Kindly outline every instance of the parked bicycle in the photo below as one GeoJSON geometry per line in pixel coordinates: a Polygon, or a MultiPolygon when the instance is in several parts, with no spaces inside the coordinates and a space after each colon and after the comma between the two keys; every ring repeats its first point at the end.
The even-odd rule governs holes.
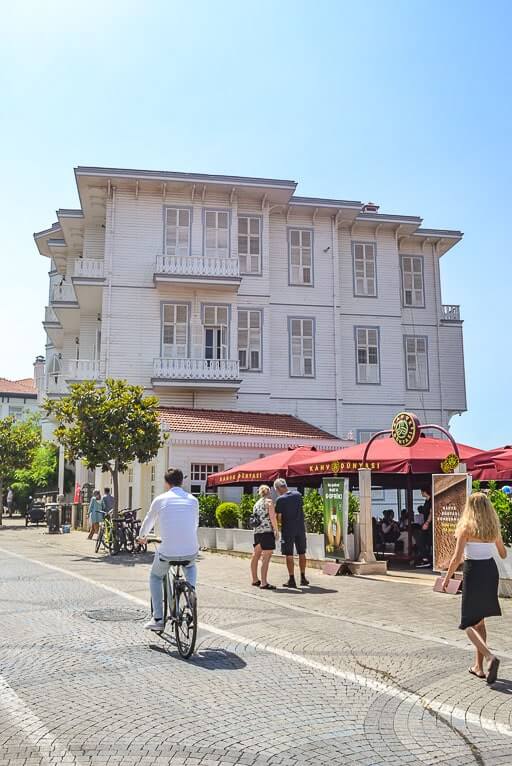
{"type": "Polygon", "coordinates": [[[126,508],[119,511],[119,516],[115,520],[113,517],[113,512],[104,512],[104,517],[101,523],[96,543],[96,552],[98,552],[102,546],[112,555],[116,555],[122,551],[130,553],[139,553],[147,551],[147,546],[139,544],[137,540],[140,531],[141,521],[137,519],[136,515],[140,508],[134,509],[130,509],[126,508]]]}
{"type": "MultiPolygon", "coordinates": [[[[182,658],[187,659],[192,655],[195,649],[197,634],[197,597],[195,589],[183,578],[182,568],[190,562],[182,561],[170,561],[171,567],[164,579],[163,588],[164,597],[163,604],[163,629],[155,632],[160,636],[164,636],[166,626],[169,621],[173,631],[179,654],[182,658]]],[[[161,538],[150,537],[147,542],[161,543],[161,538]]],[[[153,615],[153,605],[151,600],[151,612],[153,615]]]]}

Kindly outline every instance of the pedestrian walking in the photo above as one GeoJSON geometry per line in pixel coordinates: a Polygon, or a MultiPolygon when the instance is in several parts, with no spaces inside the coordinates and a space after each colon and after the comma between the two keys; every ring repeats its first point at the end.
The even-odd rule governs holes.
{"type": "Polygon", "coordinates": [[[487,641],[485,618],[493,616],[502,616],[498,596],[499,574],[493,555],[497,549],[499,556],[504,560],[507,554],[502,538],[499,519],[491,502],[483,492],[476,492],[469,497],[456,528],[456,548],[443,582],[443,590],[446,590],[449,581],[460,563],[464,562],[460,629],[465,630],[476,651],[475,664],[468,669],[470,673],[479,678],[486,678],[488,685],[496,681],[499,664],[499,659],[490,651],[487,641]],[[487,675],[484,670],[484,660],[488,662],[487,675]]]}
{"type": "Polygon", "coordinates": [[[9,518],[12,518],[14,507],[14,493],[11,487],[9,487],[7,491],[7,497],[6,497],[8,513],[9,514],[9,518]]]}
{"type": "Polygon", "coordinates": [[[252,585],[265,590],[275,590],[275,586],[269,584],[267,578],[270,561],[276,546],[276,540],[278,536],[278,530],[274,504],[270,495],[270,488],[265,485],[261,485],[258,490],[259,499],[255,503],[251,517],[251,526],[254,532],[254,549],[251,563],[252,585]],[[261,579],[258,578],[258,566],[261,559],[261,579]]]}
{"type": "Polygon", "coordinates": [[[114,509],[115,501],[114,497],[110,494],[110,488],[104,488],[104,494],[101,500],[102,506],[102,510],[107,513],[114,509]]]}
{"type": "Polygon", "coordinates": [[[279,478],[274,481],[274,488],[278,495],[275,508],[278,523],[281,527],[281,552],[286,558],[286,562],[289,578],[283,587],[297,588],[294,572],[294,549],[297,553],[299,558],[300,578],[301,587],[310,585],[305,575],[306,565],[306,551],[307,547],[305,523],[303,509],[303,500],[301,495],[298,491],[289,489],[285,479],[279,478]]]}
{"type": "Polygon", "coordinates": [[[89,506],[89,512],[90,531],[87,539],[93,539],[93,535],[99,532],[99,523],[103,520],[104,516],[102,507],[101,494],[99,490],[94,490],[89,506]]]}

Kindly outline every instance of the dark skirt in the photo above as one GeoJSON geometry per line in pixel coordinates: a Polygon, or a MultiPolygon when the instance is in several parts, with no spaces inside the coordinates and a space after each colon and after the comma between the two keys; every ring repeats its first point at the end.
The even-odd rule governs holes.
{"type": "Polygon", "coordinates": [[[498,597],[499,574],[495,560],[491,558],[480,560],[465,560],[463,570],[463,581],[460,629],[464,630],[479,623],[483,618],[502,615],[498,597]]]}

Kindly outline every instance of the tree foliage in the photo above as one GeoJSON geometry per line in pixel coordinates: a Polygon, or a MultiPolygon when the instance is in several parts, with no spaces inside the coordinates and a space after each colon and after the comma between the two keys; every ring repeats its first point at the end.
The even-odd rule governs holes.
{"type": "Polygon", "coordinates": [[[241,525],[242,529],[250,529],[249,520],[253,511],[254,506],[258,498],[258,497],[252,494],[246,494],[244,493],[241,499],[238,512],[241,525]]]}
{"type": "Polygon", "coordinates": [[[107,379],[104,386],[99,387],[89,381],[71,386],[71,393],[57,401],[47,400],[44,405],[46,413],[57,421],[55,437],[64,446],[67,459],[74,461],[82,459],[90,470],[99,466],[112,476],[116,513],[119,493],[119,473],[126,471],[130,463],[136,460],[145,464],[155,457],[163,443],[157,413],[158,401],[157,397],[144,397],[143,387],[130,385],[124,380],[107,379]]]}
{"type": "Polygon", "coordinates": [[[41,441],[41,432],[37,416],[17,421],[13,416],[0,419],[0,524],[3,510],[3,493],[4,485],[13,480],[16,471],[30,466],[33,454],[41,441]]]}
{"type": "Polygon", "coordinates": [[[202,527],[208,527],[212,528],[216,527],[216,510],[221,501],[219,497],[215,494],[203,494],[198,497],[199,507],[199,525],[202,527]]]}
{"type": "Polygon", "coordinates": [[[218,523],[221,528],[236,528],[238,525],[239,511],[239,507],[237,503],[229,502],[224,502],[219,504],[216,510],[216,518],[218,523]]]}

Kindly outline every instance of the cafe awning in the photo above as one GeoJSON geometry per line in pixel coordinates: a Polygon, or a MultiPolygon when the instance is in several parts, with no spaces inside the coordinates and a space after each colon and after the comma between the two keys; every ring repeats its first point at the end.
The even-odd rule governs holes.
{"type": "Polygon", "coordinates": [[[473,478],[484,481],[508,481],[512,480],[512,447],[509,445],[480,453],[468,460],[468,470],[472,473],[473,478]]]}
{"type": "MultiPolygon", "coordinates": [[[[321,453],[292,462],[288,469],[288,477],[297,477],[327,475],[346,475],[355,474],[361,468],[368,468],[376,473],[391,474],[430,474],[442,472],[441,463],[454,450],[449,440],[421,437],[413,447],[400,447],[392,438],[384,437],[375,440],[370,446],[365,463],[363,460],[366,448],[366,443],[331,452],[321,453]]],[[[460,462],[466,463],[471,456],[481,454],[481,450],[464,444],[458,444],[460,462]]]]}
{"type": "Polygon", "coordinates": [[[208,486],[253,485],[264,482],[271,482],[280,477],[286,478],[288,474],[288,467],[292,461],[309,460],[322,453],[311,447],[300,447],[281,451],[219,473],[208,476],[208,486]]]}

